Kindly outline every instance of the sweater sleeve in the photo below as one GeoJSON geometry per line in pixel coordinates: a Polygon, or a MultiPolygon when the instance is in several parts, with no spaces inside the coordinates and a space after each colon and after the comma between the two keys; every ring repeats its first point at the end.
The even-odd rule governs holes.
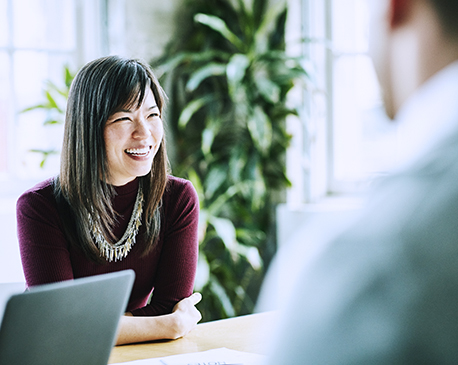
{"type": "Polygon", "coordinates": [[[134,310],[132,314],[138,316],[149,316],[170,313],[177,302],[191,295],[193,290],[197,266],[198,252],[198,233],[199,203],[197,193],[190,182],[182,179],[173,178],[164,212],[164,224],[165,230],[163,238],[163,242],[155,278],[153,295],[149,304],[145,307],[134,310]]]}
{"type": "Polygon", "coordinates": [[[34,286],[54,282],[73,279],[73,272],[66,240],[59,224],[59,218],[56,205],[52,195],[52,188],[49,184],[44,188],[36,189],[32,189],[26,192],[18,199],[16,208],[17,220],[17,228],[18,238],[22,263],[27,286],[34,286]]]}

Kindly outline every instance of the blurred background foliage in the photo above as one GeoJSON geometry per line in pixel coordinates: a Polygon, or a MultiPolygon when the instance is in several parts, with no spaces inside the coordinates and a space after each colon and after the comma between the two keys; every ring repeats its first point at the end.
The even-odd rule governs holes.
{"type": "MultiPolygon", "coordinates": [[[[63,72],[63,85],[59,86],[49,80],[47,81],[43,91],[45,101],[43,103],[32,106],[25,109],[21,112],[26,112],[34,110],[44,110],[46,113],[46,117],[43,123],[45,125],[64,125],[65,113],[68,96],[71,84],[76,74],[70,70],[68,66],[65,66],[63,72]]],[[[60,154],[60,150],[54,149],[32,149],[31,152],[42,154],[42,159],[39,167],[44,167],[47,159],[50,155],[56,154],[60,154]]]]}
{"type": "Polygon", "coordinates": [[[198,306],[203,315],[203,321],[251,313],[254,308],[265,271],[276,250],[275,233],[275,206],[284,200],[285,190],[290,184],[285,172],[285,155],[290,138],[286,130],[285,117],[299,112],[287,104],[287,93],[299,82],[307,83],[308,76],[302,59],[290,57],[285,53],[285,26],[287,7],[283,0],[272,3],[267,0],[189,0],[184,2],[175,35],[162,57],[152,61],[152,65],[161,75],[160,79],[170,99],[166,115],[171,163],[174,175],[191,179],[199,194],[201,207],[200,224],[200,252],[196,290],[201,291],[204,298],[198,306]]]}

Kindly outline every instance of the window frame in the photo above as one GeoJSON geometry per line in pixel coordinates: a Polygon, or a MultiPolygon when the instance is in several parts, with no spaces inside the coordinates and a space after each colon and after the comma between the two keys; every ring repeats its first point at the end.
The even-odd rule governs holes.
{"type": "MultiPolygon", "coordinates": [[[[294,186],[287,192],[287,204],[292,207],[299,207],[305,204],[313,204],[337,196],[345,197],[358,195],[367,184],[371,176],[364,177],[363,179],[350,181],[338,179],[335,174],[336,163],[335,158],[336,138],[334,134],[335,125],[334,107],[335,97],[334,93],[335,67],[336,62],[343,57],[354,56],[368,57],[368,53],[358,50],[349,52],[338,50],[333,48],[334,6],[333,0],[316,1],[312,0],[288,0],[289,7],[286,34],[287,40],[287,52],[295,56],[302,56],[312,64],[312,75],[313,81],[307,89],[294,90],[291,97],[294,101],[301,99],[301,117],[292,117],[286,122],[292,137],[291,147],[287,152],[287,172],[294,186]],[[302,40],[299,47],[297,43],[298,39],[302,40]]],[[[380,111],[382,112],[382,105],[380,100],[380,111]]],[[[376,171],[373,176],[378,176],[376,171]]]]}
{"type": "Polygon", "coordinates": [[[301,105],[298,117],[292,116],[287,119],[287,127],[292,136],[291,145],[287,151],[287,173],[292,182],[293,186],[287,193],[287,204],[292,207],[300,207],[304,204],[315,203],[323,199],[331,193],[331,177],[333,167],[332,154],[333,139],[331,131],[332,127],[332,74],[331,51],[329,45],[330,35],[332,30],[329,10],[330,0],[324,0],[319,2],[308,0],[288,0],[288,18],[287,22],[286,37],[287,52],[294,56],[302,56],[305,60],[310,61],[310,71],[312,82],[304,88],[296,87],[289,96],[293,100],[295,105],[301,105]]]}

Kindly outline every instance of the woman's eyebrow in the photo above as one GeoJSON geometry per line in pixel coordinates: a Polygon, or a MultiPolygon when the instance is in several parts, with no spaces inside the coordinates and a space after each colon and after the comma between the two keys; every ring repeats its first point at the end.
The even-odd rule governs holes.
{"type": "MultiPolygon", "coordinates": [[[[118,109],[120,110],[116,110],[114,114],[119,113],[132,113],[133,111],[129,109],[118,109]]],[[[148,108],[147,110],[151,110],[155,108],[159,108],[158,107],[155,103],[154,105],[148,108]]]]}

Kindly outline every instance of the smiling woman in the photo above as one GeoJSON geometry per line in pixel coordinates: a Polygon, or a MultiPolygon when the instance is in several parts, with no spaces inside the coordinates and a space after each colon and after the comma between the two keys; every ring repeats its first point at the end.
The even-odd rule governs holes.
{"type": "Polygon", "coordinates": [[[134,342],[181,337],[192,329],[201,317],[195,305],[200,299],[200,294],[192,294],[196,270],[198,245],[197,234],[199,202],[191,182],[168,175],[168,170],[163,123],[161,118],[165,97],[163,90],[149,67],[140,61],[111,56],[95,60],[83,67],[76,76],[70,89],[65,122],[60,174],[57,178],[44,181],[23,194],[17,202],[18,235],[24,272],[28,287],[36,285],[128,269],[135,270],[136,276],[126,315],[121,322],[118,343],[134,342]]]}

